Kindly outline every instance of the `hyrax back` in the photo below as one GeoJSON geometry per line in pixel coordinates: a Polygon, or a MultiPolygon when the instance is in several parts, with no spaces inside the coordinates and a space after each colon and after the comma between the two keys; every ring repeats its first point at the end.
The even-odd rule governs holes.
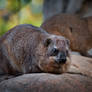
{"type": "Polygon", "coordinates": [[[70,66],[70,60],[69,47],[69,43],[67,39],[61,36],[58,36],[49,34],[42,29],[37,27],[35,27],[29,24],[22,24],[24,25],[20,25],[13,28],[0,38],[0,73],[7,73],[11,74],[22,73],[41,72],[61,73],[62,73],[67,71],[69,66],[70,66]]]}

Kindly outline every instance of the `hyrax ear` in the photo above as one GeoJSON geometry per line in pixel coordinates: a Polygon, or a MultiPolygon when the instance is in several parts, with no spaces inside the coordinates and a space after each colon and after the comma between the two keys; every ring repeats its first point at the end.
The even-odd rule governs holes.
{"type": "Polygon", "coordinates": [[[49,46],[52,41],[51,38],[46,38],[44,42],[44,44],[47,48],[49,46]]]}
{"type": "Polygon", "coordinates": [[[66,39],[66,42],[69,47],[70,44],[70,40],[68,39],[66,39]]]}

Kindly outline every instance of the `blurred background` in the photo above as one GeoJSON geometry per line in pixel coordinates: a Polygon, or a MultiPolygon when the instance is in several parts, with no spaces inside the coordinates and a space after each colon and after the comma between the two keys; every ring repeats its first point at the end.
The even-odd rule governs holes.
{"type": "Polygon", "coordinates": [[[19,24],[31,24],[39,27],[42,23],[43,21],[47,20],[47,18],[51,17],[57,14],[63,13],[72,14],[77,14],[82,17],[85,17],[92,16],[92,0],[0,0],[0,36],[6,32],[11,28],[19,24]]]}
{"type": "Polygon", "coordinates": [[[43,20],[42,15],[42,8],[43,0],[0,0],[0,36],[10,29],[11,28],[19,24],[24,24],[24,23],[28,24],[32,24],[36,26],[40,26],[43,20]]]}

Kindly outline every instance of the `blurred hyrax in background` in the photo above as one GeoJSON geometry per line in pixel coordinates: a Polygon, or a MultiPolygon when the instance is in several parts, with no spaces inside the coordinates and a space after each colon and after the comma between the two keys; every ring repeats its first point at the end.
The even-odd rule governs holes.
{"type": "Polygon", "coordinates": [[[50,18],[45,21],[44,22],[41,26],[41,27],[47,31],[47,32],[58,35],[64,36],[69,39],[71,44],[70,45],[71,50],[74,51],[80,52],[81,55],[92,57],[92,17],[84,18],[82,18],[76,15],[66,14],[59,14],[50,18]]]}

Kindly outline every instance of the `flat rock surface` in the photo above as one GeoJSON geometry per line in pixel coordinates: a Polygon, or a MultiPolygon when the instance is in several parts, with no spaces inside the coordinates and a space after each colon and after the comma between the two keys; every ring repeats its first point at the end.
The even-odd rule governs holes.
{"type": "Polygon", "coordinates": [[[18,77],[4,81],[0,83],[0,92],[91,92],[92,90],[92,79],[85,76],[78,75],[74,74],[75,75],[71,74],[65,74],[59,75],[47,74],[41,73],[43,74],[28,74],[18,77]]]}
{"type": "Polygon", "coordinates": [[[90,58],[88,58],[76,55],[72,55],[72,66],[69,68],[71,68],[68,73],[58,74],[41,73],[25,74],[21,76],[13,78],[7,79],[9,80],[5,80],[1,82],[0,83],[0,92],[91,92],[92,90],[92,59],[90,58]]]}

